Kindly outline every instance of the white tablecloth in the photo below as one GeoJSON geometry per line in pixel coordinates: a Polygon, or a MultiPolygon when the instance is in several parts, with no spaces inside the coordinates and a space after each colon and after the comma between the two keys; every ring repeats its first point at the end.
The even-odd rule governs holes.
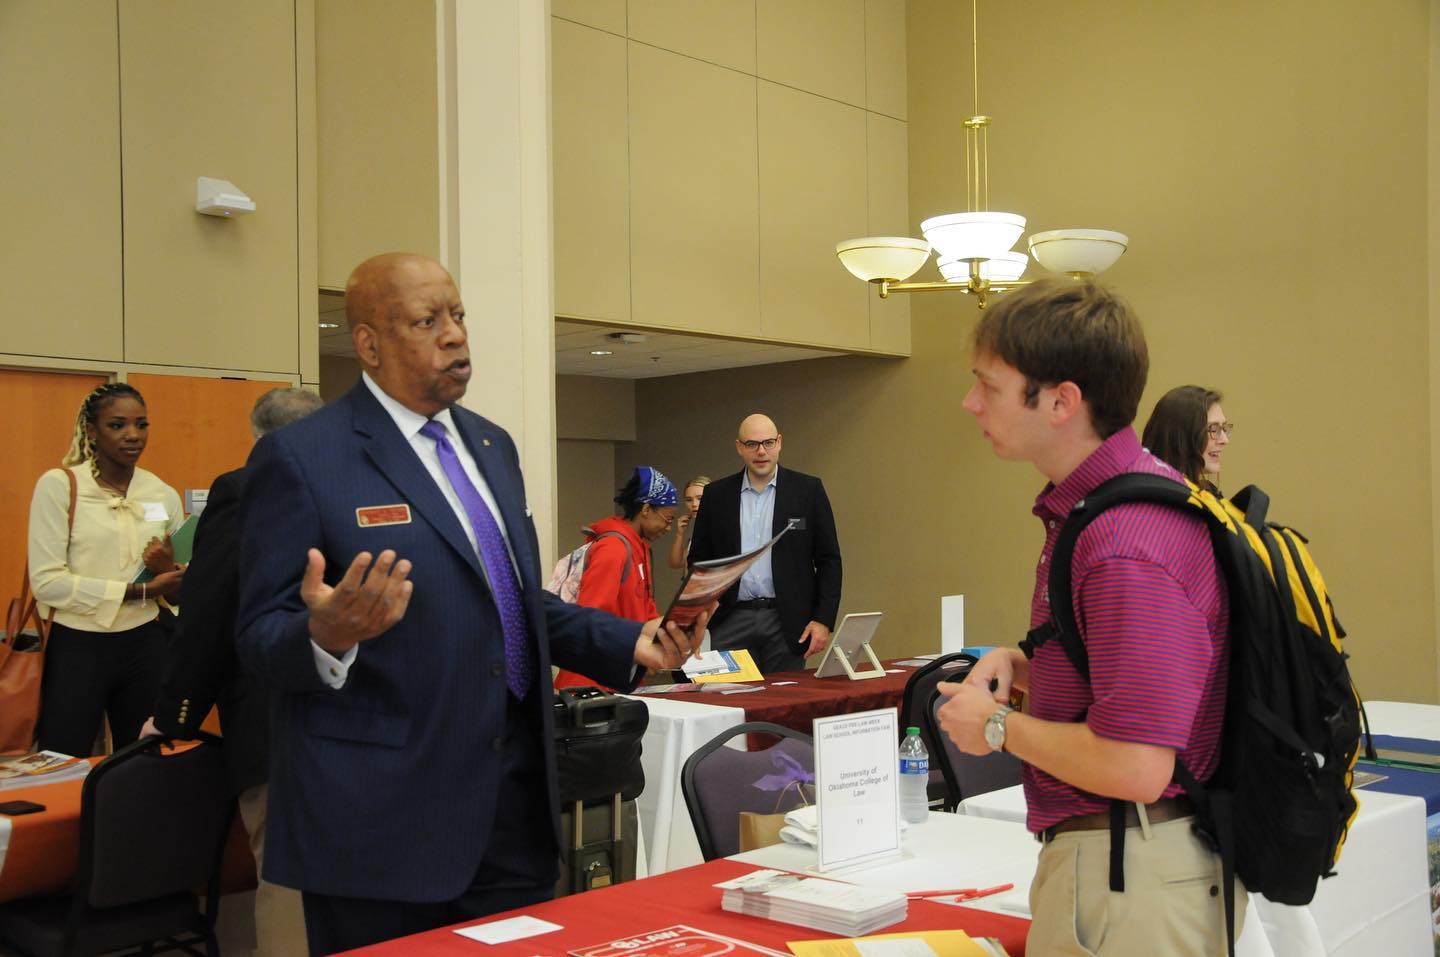
{"type": "MultiPolygon", "coordinates": [[[[1308,907],[1286,907],[1252,894],[1244,936],[1237,944],[1237,953],[1260,954],[1270,950],[1279,957],[1369,957],[1373,955],[1432,955],[1424,803],[1419,798],[1360,790],[1360,812],[1350,831],[1336,877],[1321,881],[1314,900],[1308,907]],[[1263,925],[1269,945],[1264,950],[1254,936],[1263,925]]],[[[1019,786],[969,798],[960,804],[964,814],[1024,824],[1026,806],[1019,786]]]]}
{"type": "MultiPolygon", "coordinates": [[[[965,887],[991,887],[1013,882],[1013,890],[968,902],[964,905],[1029,918],[1028,895],[1040,846],[1023,827],[1011,822],[932,812],[925,823],[908,827],[902,834],[902,857],[834,874],[838,879],[865,886],[882,887],[910,892],[965,887]]],[[[806,846],[781,844],[735,855],[733,859],[761,866],[804,872],[817,864],[817,850],[806,846]]]]}
{"type": "Polygon", "coordinates": [[[1365,708],[1372,733],[1403,737],[1428,739],[1440,741],[1440,706],[1402,702],[1380,701],[1366,701],[1365,708]]]}
{"type": "Polygon", "coordinates": [[[642,760],[645,776],[645,788],[636,802],[647,860],[636,864],[640,873],[653,875],[699,863],[703,860],[680,786],[680,771],[689,755],[724,730],[742,724],[745,717],[743,708],[701,704],[667,699],[658,695],[641,696],[649,710],[649,723],[642,741],[642,760]]]}

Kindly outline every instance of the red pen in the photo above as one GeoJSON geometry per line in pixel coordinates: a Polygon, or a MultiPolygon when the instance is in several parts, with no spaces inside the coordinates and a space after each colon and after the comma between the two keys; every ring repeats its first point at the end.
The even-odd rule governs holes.
{"type": "Polygon", "coordinates": [[[957,901],[966,901],[1001,893],[1008,891],[1014,888],[1013,882],[982,889],[972,889],[961,892],[953,899],[957,901]]]}

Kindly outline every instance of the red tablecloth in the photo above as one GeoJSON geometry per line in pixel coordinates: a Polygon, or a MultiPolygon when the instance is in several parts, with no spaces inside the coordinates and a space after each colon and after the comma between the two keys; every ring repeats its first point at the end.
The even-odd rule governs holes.
{"type": "MultiPolygon", "coordinates": [[[[898,669],[900,673],[854,681],[846,676],[817,678],[813,670],[767,674],[760,691],[729,694],[713,691],[678,692],[664,696],[670,699],[742,708],[748,721],[766,721],[810,735],[813,718],[901,706],[905,685],[916,668],[883,661],[886,669],[898,669]],[[796,682],[778,686],[776,682],[796,682]]],[[[751,750],[769,747],[771,740],[754,741],[752,735],[751,750]]]]}
{"type": "MultiPolygon", "coordinates": [[[[505,944],[484,945],[455,934],[450,927],[355,950],[352,954],[422,957],[437,955],[516,957],[563,955],[569,951],[679,924],[713,932],[785,952],[787,941],[834,937],[812,929],[726,912],[720,908],[721,891],[711,885],[757,869],[753,865],[722,859],[641,880],[563,898],[478,921],[463,922],[459,927],[525,914],[561,925],[562,930],[505,944]]],[[[963,929],[973,937],[998,937],[1011,955],[1022,956],[1029,922],[1020,918],[922,900],[912,900],[906,921],[875,933],[952,929],[963,929]]]]}

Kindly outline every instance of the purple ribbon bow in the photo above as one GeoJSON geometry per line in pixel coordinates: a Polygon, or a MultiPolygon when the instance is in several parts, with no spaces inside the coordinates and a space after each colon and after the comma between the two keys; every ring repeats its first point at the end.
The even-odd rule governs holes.
{"type": "Polygon", "coordinates": [[[759,789],[769,791],[782,791],[792,786],[813,785],[815,780],[812,772],[808,771],[792,756],[782,752],[772,751],[771,756],[772,763],[780,773],[768,774],[755,781],[753,786],[759,789]]]}

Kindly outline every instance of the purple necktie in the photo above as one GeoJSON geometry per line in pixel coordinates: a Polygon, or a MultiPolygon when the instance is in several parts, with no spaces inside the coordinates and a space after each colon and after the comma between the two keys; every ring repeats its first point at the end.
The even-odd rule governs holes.
{"type": "Polygon", "coordinates": [[[465,472],[442,423],[430,419],[419,432],[435,442],[441,467],[460,501],[469,520],[501,621],[504,638],[507,679],[507,686],[518,700],[523,700],[531,687],[534,669],[526,635],[526,619],[518,581],[502,534],[493,514],[465,472]]]}

